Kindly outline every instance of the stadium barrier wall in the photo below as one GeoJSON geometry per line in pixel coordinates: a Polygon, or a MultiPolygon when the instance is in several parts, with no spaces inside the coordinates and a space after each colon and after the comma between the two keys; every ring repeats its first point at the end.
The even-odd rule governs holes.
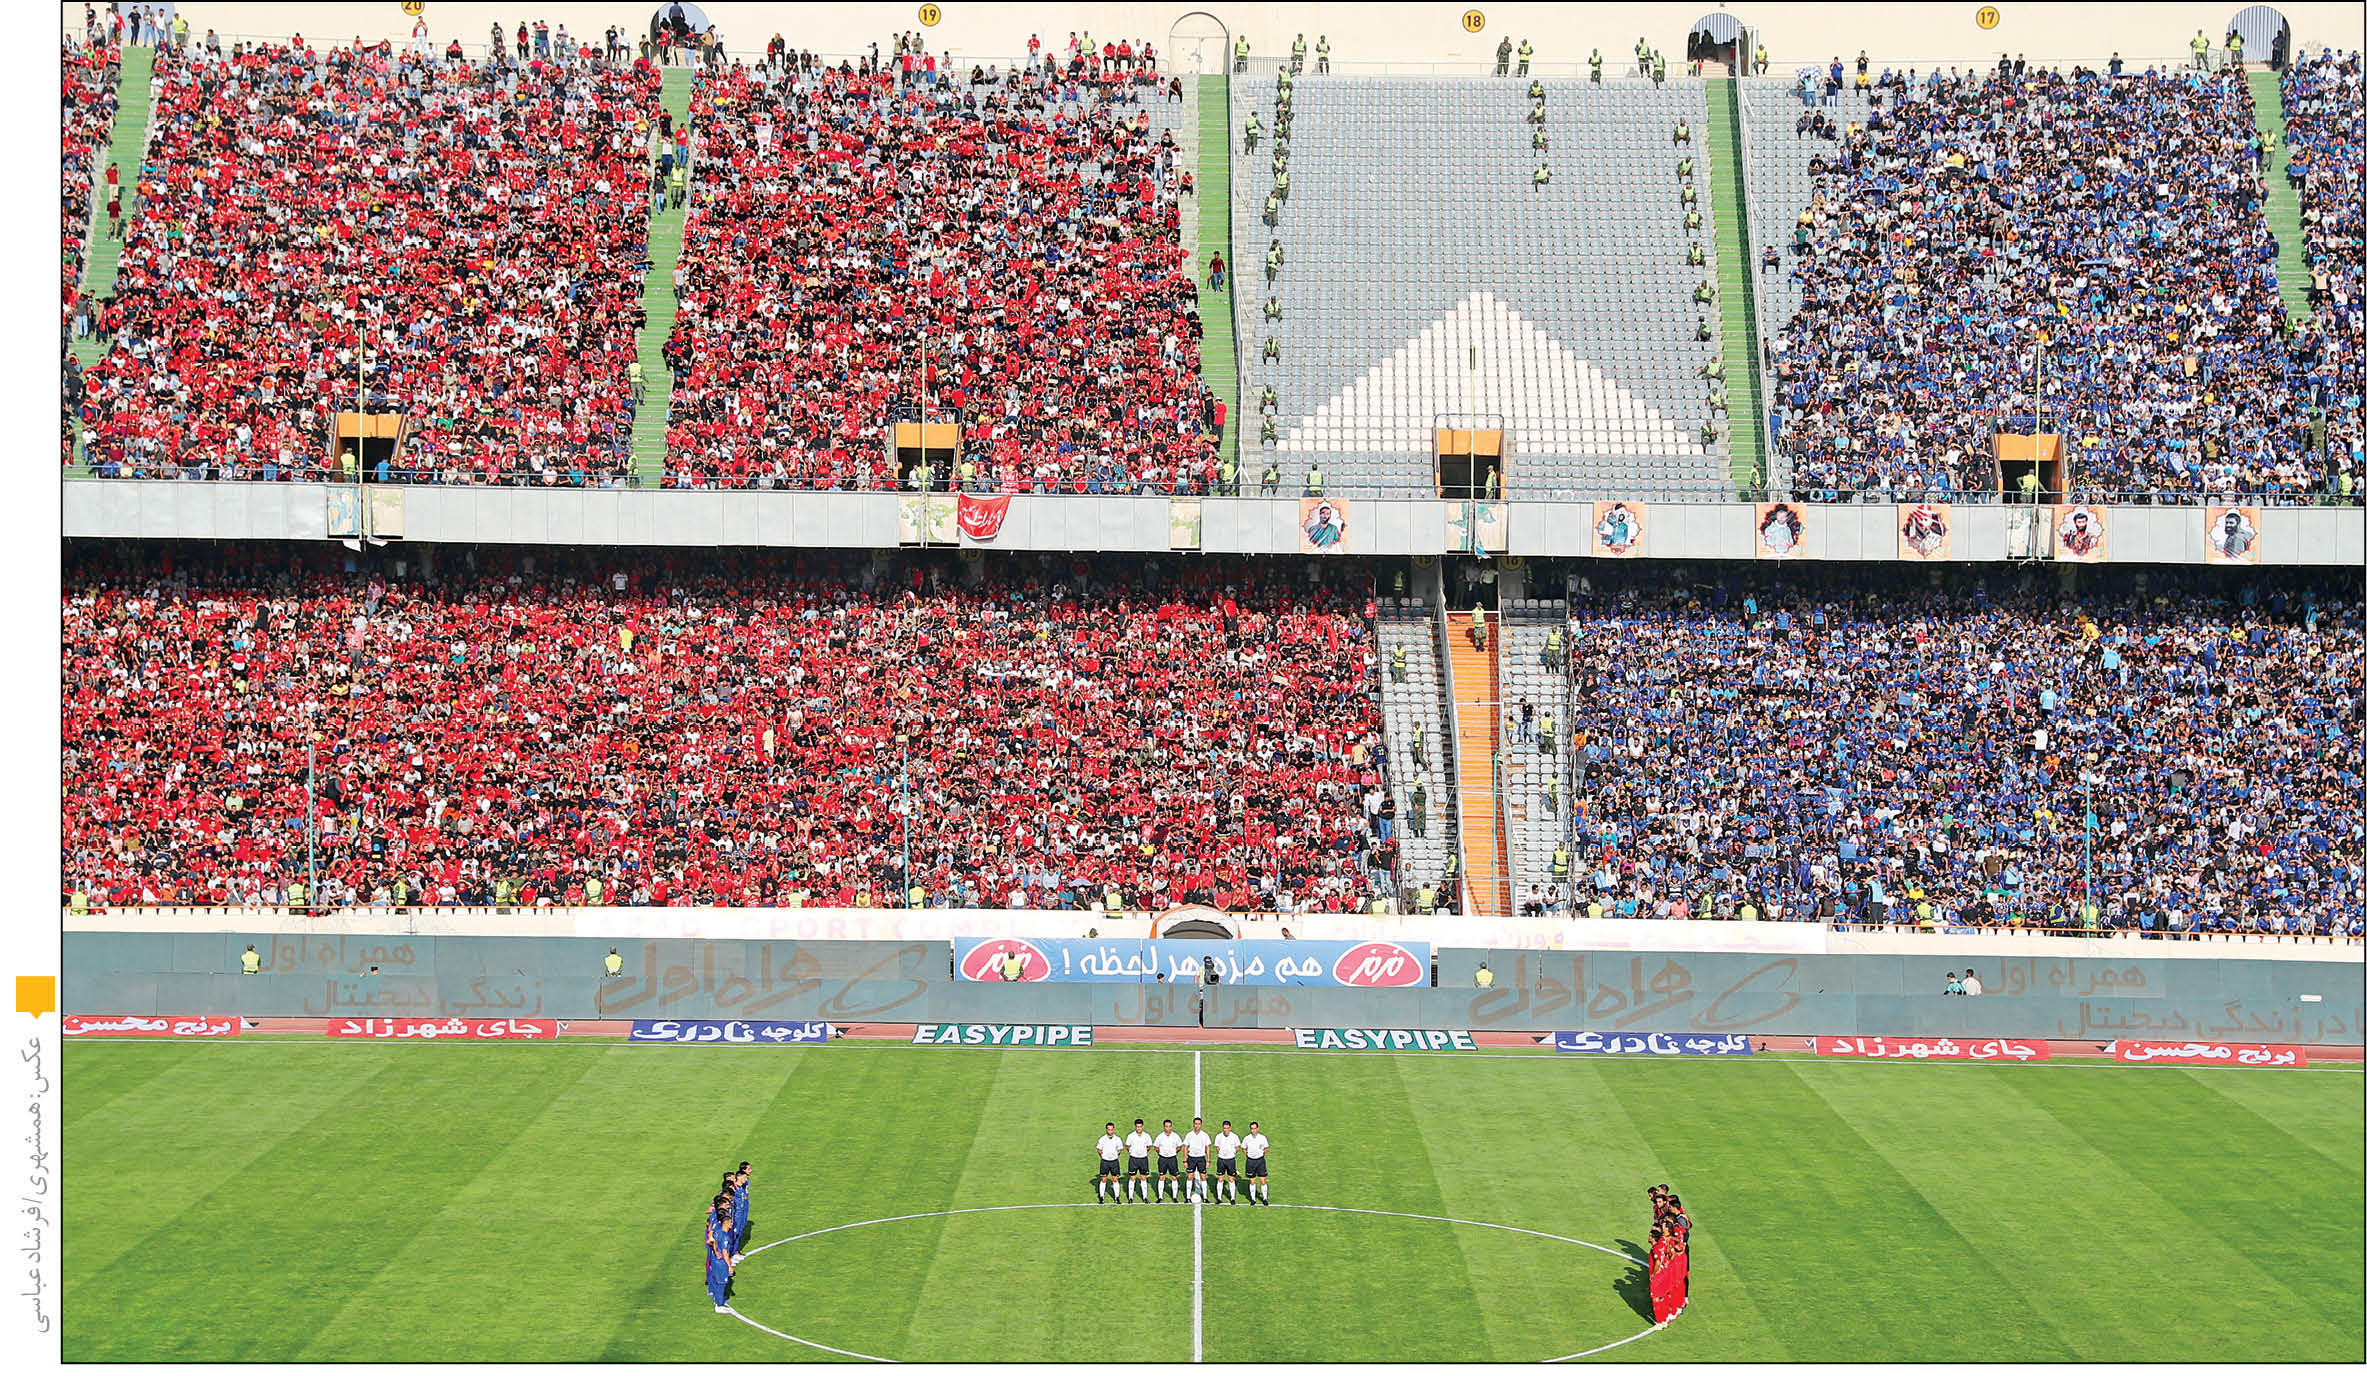
{"type": "MultiPolygon", "coordinates": [[[[700,492],[435,486],[372,488],[399,499],[404,540],[415,543],[662,547],[893,548],[904,545],[896,493],[798,492],[700,492]]],[[[1166,497],[1015,495],[1000,533],[984,544],[962,537],[964,547],[1023,550],[1296,555],[1302,549],[1298,498],[1185,498],[1197,514],[1198,546],[1178,550],[1173,505],[1166,497]]],[[[318,540],[331,538],[330,493],[351,493],[346,485],[86,480],[63,484],[62,533],[71,538],[318,540]]],[[[1647,509],[1639,558],[1753,560],[1757,508],[1749,502],[1660,502],[1643,492],[1623,497],[1647,509]]],[[[1334,503],[1347,513],[1348,537],[1337,552],[1354,556],[1444,555],[1462,548],[1450,532],[1450,510],[1462,503],[1347,494],[1334,503]]],[[[2265,565],[2357,565],[2367,562],[2367,521],[2356,507],[2271,507],[2260,510],[2260,562],[2265,565]]],[[[2112,563],[2205,563],[2203,506],[2105,506],[2112,563]]],[[[1804,558],[1844,561],[1897,561],[1900,507],[1886,503],[1805,505],[1804,558]]],[[[1541,557],[1591,557],[1595,519],[1592,501],[1516,500],[1505,504],[1505,554],[1541,557]]],[[[1951,558],[1967,563],[2009,559],[2007,505],[1957,503],[1951,558]]]]}
{"type": "Polygon", "coordinates": [[[1515,1031],[1593,1030],[1819,1035],[2101,1038],[2135,1035],[2352,1045],[2361,1043],[2361,988],[2355,970],[2314,962],[2015,957],[1977,964],[1989,993],[1976,999],[1940,995],[1943,974],[1967,963],[1953,956],[1822,956],[1449,949],[1438,953],[1438,987],[1407,990],[955,982],[948,943],[659,940],[609,943],[587,938],[475,937],[370,938],[68,932],[64,939],[62,1010],[68,1013],[274,1017],[782,1018],[858,1022],[988,1022],[1240,1028],[1347,1026],[1515,1031]],[[252,977],[237,972],[250,940],[265,969],[252,977]],[[600,973],[611,944],[625,965],[614,979],[600,973]],[[1475,987],[1483,959],[1496,979],[1492,988],[1475,987]]]}

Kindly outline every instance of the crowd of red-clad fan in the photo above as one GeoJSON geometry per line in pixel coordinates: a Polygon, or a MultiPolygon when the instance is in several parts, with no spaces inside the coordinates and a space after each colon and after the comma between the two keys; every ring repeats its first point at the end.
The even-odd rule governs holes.
{"type": "Polygon", "coordinates": [[[703,74],[692,98],[694,178],[678,283],[680,308],[664,355],[676,378],[668,430],[668,484],[681,487],[963,488],[976,491],[1205,492],[1215,460],[1214,398],[1200,375],[1196,288],[1183,261],[1179,201],[1192,179],[1164,122],[1166,86],[1133,52],[1047,54],[1023,68],[959,76],[900,38],[894,64],[826,64],[775,49],[760,66],[703,74]],[[925,475],[899,474],[886,453],[886,427],[919,418],[962,422],[962,452],[925,475]]]}
{"type": "Polygon", "coordinates": [[[381,46],[316,50],[300,39],[286,46],[159,48],[148,157],[106,327],[112,348],[82,379],[82,458],[100,475],[274,479],[354,472],[360,456],[332,451],[333,417],[366,393],[371,407],[402,411],[413,430],[401,463],[428,481],[473,482],[511,474],[538,483],[594,481],[627,468],[633,397],[626,377],[640,323],[648,218],[644,189],[660,76],[645,63],[619,68],[582,60],[486,65],[381,46]]]}
{"type": "Polygon", "coordinates": [[[64,875],[81,903],[669,904],[1155,908],[1196,901],[1238,910],[1360,910],[1385,882],[1391,861],[1358,806],[1378,755],[1369,591],[1293,568],[1042,556],[981,566],[932,561],[441,554],[349,573],[320,557],[145,545],[132,551],[69,552],[64,615],[64,875]],[[316,887],[307,887],[307,739],[316,740],[316,887]]]}
{"type": "Polygon", "coordinates": [[[2348,445],[2350,475],[2367,482],[2367,444],[2363,444],[2362,393],[2367,391],[2367,208],[2362,169],[2367,162],[2367,90],[2362,90],[2362,54],[2322,51],[2318,57],[2292,64],[2282,75],[2282,93],[2290,158],[2285,174],[2301,200],[2303,237],[2312,275],[2309,294],[2313,340],[2299,360],[2313,407],[2313,425],[2323,428],[2331,421],[2338,443],[2348,445]]]}
{"type": "MultiPolygon", "coordinates": [[[[2311,326],[2294,327],[2277,292],[2275,246],[2264,214],[2266,157],[2245,78],[2237,73],[2051,71],[2002,62],[1994,72],[1883,75],[1867,122],[1813,161],[1817,197],[1803,218],[1794,270],[1804,294],[1772,369],[1772,420],[1800,496],[1946,497],[1988,484],[1991,426],[2064,433],[2074,495],[2091,500],[2245,493],[2270,502],[2356,499],[2355,418],[2315,423],[2298,360],[2322,346],[2311,326]]],[[[2356,358],[2342,367],[2356,392],[2356,358]]]]}
{"type": "MultiPolygon", "coordinates": [[[[80,43],[68,38],[61,53],[62,190],[61,209],[62,309],[67,326],[72,329],[97,203],[93,200],[102,184],[102,170],[113,170],[107,152],[118,95],[121,49],[113,43],[80,43]]],[[[105,185],[106,193],[116,193],[117,185],[105,185]]]]}

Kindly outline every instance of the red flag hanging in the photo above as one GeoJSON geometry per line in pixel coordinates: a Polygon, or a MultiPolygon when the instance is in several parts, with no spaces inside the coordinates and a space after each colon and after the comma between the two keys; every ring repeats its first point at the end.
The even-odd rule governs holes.
{"type": "Polygon", "coordinates": [[[957,513],[957,522],[962,532],[973,540],[991,540],[998,534],[1005,520],[1011,499],[1009,495],[983,496],[965,493],[960,496],[957,513]]]}

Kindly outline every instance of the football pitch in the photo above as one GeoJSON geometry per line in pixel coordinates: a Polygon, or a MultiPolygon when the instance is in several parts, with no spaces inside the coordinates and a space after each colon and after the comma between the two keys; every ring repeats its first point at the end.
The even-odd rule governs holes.
{"type": "Polygon", "coordinates": [[[215,1044],[71,1043],[64,1052],[65,1360],[791,1361],[812,1360],[1278,1361],[1282,1360],[2343,1361],[2362,1360],[2362,1077],[2354,1072],[2045,1064],[1989,1065],[1217,1049],[994,1050],[841,1043],[805,1048],[572,1043],[381,1045],[253,1038],[215,1044]],[[1271,1141],[1273,1207],[1095,1204],[1093,1143],[1107,1120],[1191,1118],[1259,1120],[1271,1141]],[[1673,1183],[1693,1217],[1691,1307],[1653,1332],[1640,1264],[1652,1182],[1673,1183]],[[701,1218],[723,1172],[754,1162],[751,1229],[729,1316],[715,1313],[701,1282],[701,1218]]]}

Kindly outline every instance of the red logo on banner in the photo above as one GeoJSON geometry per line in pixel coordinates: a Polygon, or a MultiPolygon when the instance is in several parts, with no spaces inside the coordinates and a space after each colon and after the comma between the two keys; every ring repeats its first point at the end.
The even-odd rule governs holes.
{"type": "Polygon", "coordinates": [[[2175,1063],[2305,1067],[2308,1063],[2306,1049],[2294,1045],[2233,1044],[2193,1042],[2176,1043],[2123,1040],[2111,1044],[2114,1060],[2125,1063],[2169,1062],[2175,1063]]]}
{"type": "Polygon", "coordinates": [[[1375,941],[1363,943],[1342,954],[1335,962],[1334,977],[1342,985],[1365,987],[1401,987],[1427,983],[1428,972],[1425,960],[1396,943],[1375,941]]]}
{"type": "Polygon", "coordinates": [[[326,1035],[335,1038],[430,1040],[528,1040],[553,1038],[558,1032],[558,1021],[546,1019],[440,1019],[367,1018],[361,1019],[331,1019],[324,1030],[326,1035]]]}
{"type": "Polygon", "coordinates": [[[1010,495],[978,496],[965,493],[959,497],[957,519],[960,530],[974,540],[990,540],[998,534],[1006,518],[1010,501],[1010,495]]]}
{"type": "Polygon", "coordinates": [[[1044,953],[1027,941],[1019,939],[999,939],[982,942],[963,956],[959,971],[960,979],[976,981],[1000,981],[1003,977],[1001,967],[1006,955],[1017,954],[1022,961],[1022,981],[1040,981],[1049,977],[1049,962],[1044,953]]]}
{"type": "Polygon", "coordinates": [[[1816,1055],[1876,1059],[2004,1061],[2051,1060],[2051,1052],[2045,1041],[2012,1039],[1955,1040],[1948,1038],[1924,1039],[1887,1039],[1879,1037],[1810,1038],[1810,1048],[1816,1055]]]}
{"type": "Polygon", "coordinates": [[[121,1016],[92,1016],[68,1015],[61,1020],[63,1036],[120,1036],[208,1038],[239,1035],[242,1020],[234,1016],[186,1017],[127,1015],[121,1016]]]}

